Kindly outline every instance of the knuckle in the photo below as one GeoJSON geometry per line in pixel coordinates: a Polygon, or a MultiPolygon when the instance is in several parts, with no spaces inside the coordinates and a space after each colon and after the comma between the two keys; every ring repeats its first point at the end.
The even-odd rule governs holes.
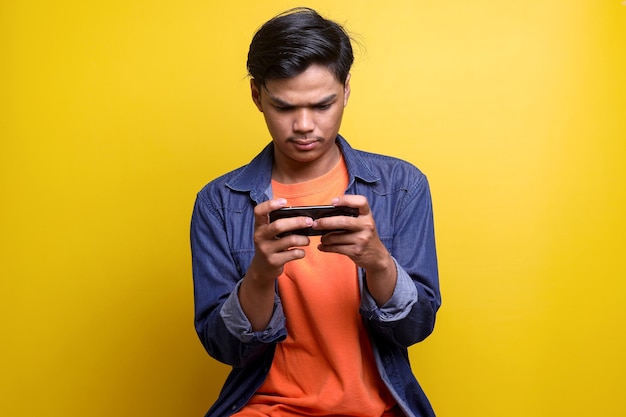
{"type": "Polygon", "coordinates": [[[369,219],[363,222],[363,228],[368,231],[372,233],[375,229],[375,224],[373,221],[373,219],[369,218],[369,219]]]}

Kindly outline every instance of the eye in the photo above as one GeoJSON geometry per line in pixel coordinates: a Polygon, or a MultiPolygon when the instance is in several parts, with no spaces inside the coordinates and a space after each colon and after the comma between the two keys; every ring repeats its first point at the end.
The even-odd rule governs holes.
{"type": "Polygon", "coordinates": [[[328,103],[330,104],[322,104],[315,106],[316,109],[321,111],[328,110],[332,105],[332,103],[328,103]]]}

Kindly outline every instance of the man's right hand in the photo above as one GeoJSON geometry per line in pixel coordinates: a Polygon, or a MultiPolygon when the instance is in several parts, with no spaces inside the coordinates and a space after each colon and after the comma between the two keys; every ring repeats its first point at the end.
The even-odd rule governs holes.
{"type": "Polygon", "coordinates": [[[286,199],[275,199],[258,204],[254,210],[255,219],[254,236],[255,253],[250,266],[247,271],[239,290],[239,297],[242,308],[252,326],[252,331],[261,331],[265,329],[273,314],[274,304],[275,281],[282,272],[286,263],[304,257],[306,252],[300,247],[309,245],[310,241],[307,236],[292,234],[280,238],[276,237],[284,232],[309,227],[313,224],[313,219],[306,217],[297,217],[282,219],[269,223],[269,213],[286,205],[286,199]]]}

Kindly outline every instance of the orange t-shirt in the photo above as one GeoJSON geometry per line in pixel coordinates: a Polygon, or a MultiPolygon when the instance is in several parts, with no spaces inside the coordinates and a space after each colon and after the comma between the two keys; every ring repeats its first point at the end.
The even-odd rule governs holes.
{"type": "MultiPolygon", "coordinates": [[[[236,416],[320,416],[325,415],[371,417],[402,415],[377,371],[369,339],[359,313],[360,297],[356,265],[345,255],[320,252],[317,248],[321,237],[312,236],[305,258],[287,263],[282,274],[278,279],[278,288],[286,318],[288,334],[286,340],[278,344],[268,377],[248,403],[236,416]]],[[[273,196],[287,199],[288,205],[309,205],[330,204],[331,199],[344,193],[348,183],[348,172],[342,158],[335,168],[321,177],[303,183],[291,184],[272,182],[273,196]]]]}

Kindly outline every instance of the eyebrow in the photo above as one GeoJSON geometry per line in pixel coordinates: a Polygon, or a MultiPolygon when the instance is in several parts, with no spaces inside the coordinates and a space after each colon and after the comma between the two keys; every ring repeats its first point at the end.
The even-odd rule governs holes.
{"type": "MultiPolygon", "coordinates": [[[[275,96],[264,86],[264,89],[268,95],[269,99],[274,102],[274,104],[284,107],[291,108],[296,107],[300,107],[293,104],[287,102],[275,96]]],[[[308,106],[313,107],[328,104],[332,102],[336,99],[337,95],[338,94],[334,93],[323,98],[317,102],[308,104],[308,106]]]]}

